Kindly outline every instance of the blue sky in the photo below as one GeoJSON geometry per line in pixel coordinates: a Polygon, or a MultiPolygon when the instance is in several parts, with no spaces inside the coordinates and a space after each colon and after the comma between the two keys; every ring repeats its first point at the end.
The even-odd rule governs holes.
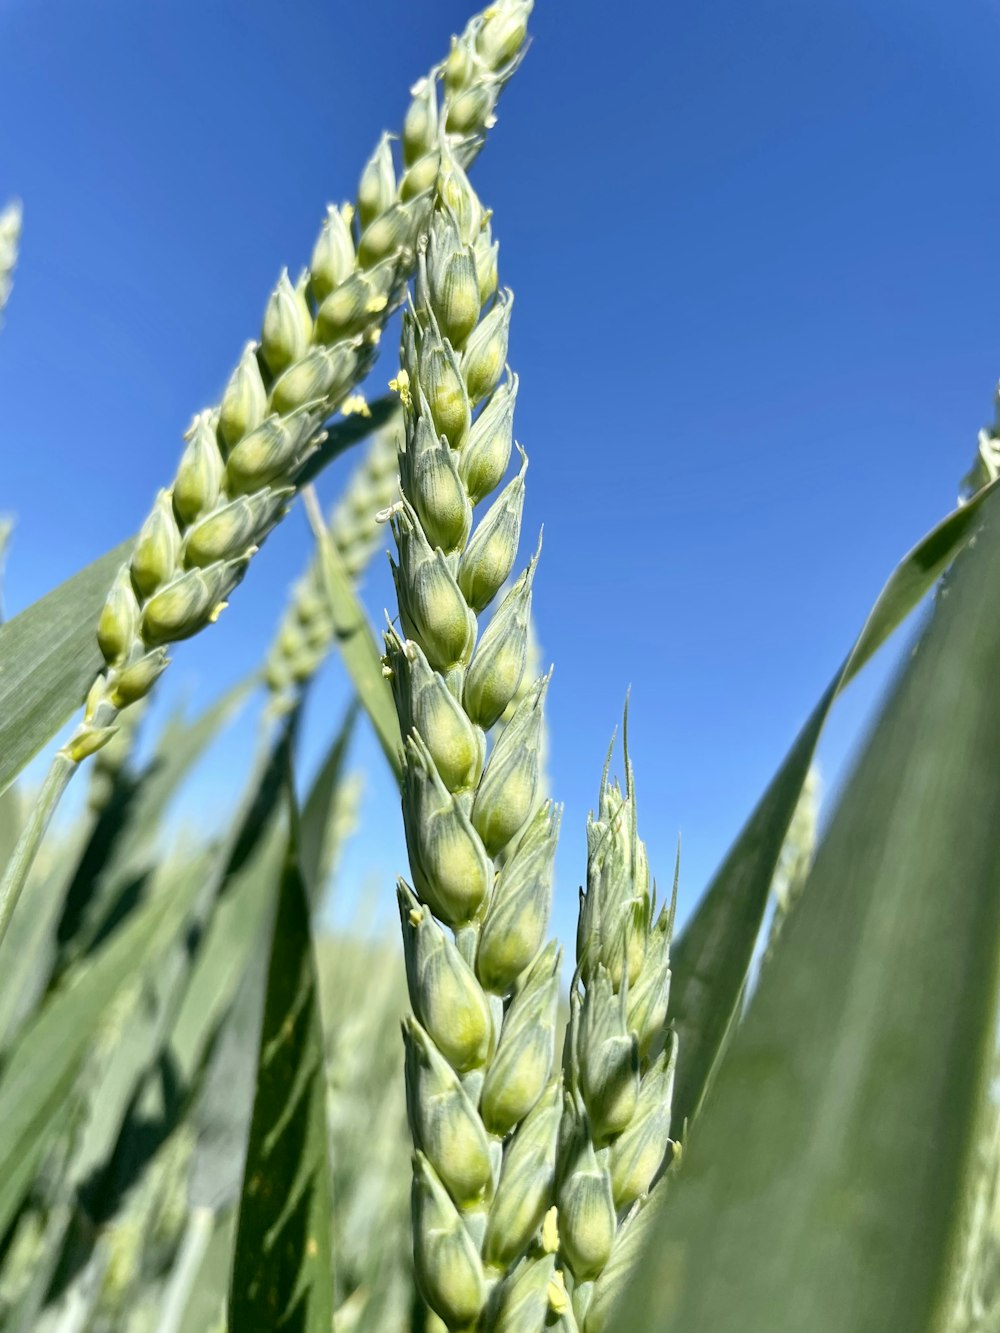
{"type": "MultiPolygon", "coordinates": [[[[509,91],[474,182],[495,215],[503,278],[516,292],[510,359],[522,377],[517,434],[531,456],[526,531],[546,526],[535,604],[541,641],[556,670],[550,697],[552,789],[566,803],[556,925],[569,941],[584,858],[583,821],[596,793],[603,754],[629,684],[642,826],[658,876],[668,881],[679,830],[685,903],[700,891],[852,639],[892,564],[951,504],[1000,373],[1000,188],[996,102],[1000,17],[993,2],[717,0],[699,5],[538,1],[531,52],[509,91]]],[[[327,201],[347,198],[381,129],[399,126],[409,84],[441,56],[470,11],[451,0],[335,0],[243,1],[0,0],[0,192],[25,200],[24,253],[0,342],[0,508],[18,518],[5,588],[13,612],[138,526],[159,486],[170,482],[190,415],[216,398],[282,267],[305,263],[327,201]]],[[[178,650],[160,702],[205,702],[261,655],[310,543],[298,509],[268,543],[219,626],[178,650]]],[[[359,737],[355,759],[371,770],[363,827],[345,870],[391,905],[391,876],[404,865],[398,813],[369,737],[359,737]]],[[[250,725],[224,739],[203,767],[182,813],[212,823],[235,798],[253,737],[250,725]]],[[[887,673],[885,663],[843,700],[824,749],[828,773],[837,774],[887,673]]],[[[326,742],[347,694],[333,663],[310,705],[307,763],[326,742]]],[[[373,617],[392,599],[387,567],[379,560],[365,586],[373,617]]],[[[395,347],[388,338],[373,392],[393,374],[395,347]]],[[[342,467],[322,479],[324,501],[343,483],[342,467]]]]}

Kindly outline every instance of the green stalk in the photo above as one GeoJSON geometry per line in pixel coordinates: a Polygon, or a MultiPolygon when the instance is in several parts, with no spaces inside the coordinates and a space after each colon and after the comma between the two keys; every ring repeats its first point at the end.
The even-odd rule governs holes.
{"type": "Polygon", "coordinates": [[[0,946],[3,941],[44,834],[57,807],[59,801],[78,765],[65,750],[60,750],[54,758],[41,788],[37,796],[0,882],[0,946]]]}

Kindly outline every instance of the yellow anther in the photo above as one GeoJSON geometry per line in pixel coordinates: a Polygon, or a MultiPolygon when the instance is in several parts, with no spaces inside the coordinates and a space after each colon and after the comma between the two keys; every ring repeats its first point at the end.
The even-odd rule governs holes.
{"type": "Polygon", "coordinates": [[[410,378],[406,369],[402,367],[397,376],[390,380],[388,387],[399,395],[401,401],[405,407],[411,406],[410,378]]]}
{"type": "Polygon", "coordinates": [[[541,1244],[545,1253],[557,1253],[559,1246],[558,1219],[558,1209],[554,1204],[547,1212],[543,1221],[541,1235],[541,1244]]]}
{"type": "Polygon", "coordinates": [[[357,393],[347,397],[342,404],[340,409],[342,416],[358,415],[364,418],[371,418],[371,412],[364,395],[357,393]]]}
{"type": "Polygon", "coordinates": [[[547,1284],[547,1298],[549,1306],[553,1313],[557,1315],[562,1315],[568,1312],[570,1304],[563,1277],[562,1271],[557,1269],[547,1284]]]}

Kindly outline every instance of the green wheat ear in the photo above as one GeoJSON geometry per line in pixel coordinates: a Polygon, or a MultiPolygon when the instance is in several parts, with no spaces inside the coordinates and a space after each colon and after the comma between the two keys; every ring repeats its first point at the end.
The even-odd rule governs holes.
{"type": "Polygon", "coordinates": [[[638,834],[634,776],[628,749],[626,712],[624,751],[626,780],[624,790],[608,777],[613,748],[609,752],[601,782],[597,812],[588,818],[587,887],[581,894],[577,941],[577,967],[573,982],[564,1059],[565,1092],[557,1189],[560,1254],[567,1275],[575,1318],[584,1333],[602,1328],[602,1310],[610,1303],[606,1287],[620,1285],[628,1270],[612,1259],[671,1154],[671,1110],[677,1041],[667,1022],[670,975],[669,955],[676,900],[676,871],[672,898],[657,911],[655,884],[651,884],[646,849],[638,834]]]}
{"type": "Polygon", "coordinates": [[[145,696],[168,665],[169,646],[199,632],[218,618],[257,550],[291,504],[303,464],[323,441],[322,425],[346,400],[371,366],[384,323],[402,298],[414,261],[417,238],[425,228],[440,164],[440,145],[466,165],[478,153],[502,89],[520,62],[531,5],[523,0],[504,0],[473,20],[443,65],[417,84],[402,133],[402,169],[398,176],[389,136],[384,136],[361,176],[356,204],[330,208],[307,267],[294,282],[285,270],[265,307],[259,340],[246,346],[219,404],[195,416],[174,481],[160,493],[142,529],[129,563],[122,567],[102,612],[97,633],[106,668],[89,693],[84,719],[64,749],[72,763],[101,748],[113,734],[119,712],[145,696]]]}
{"type": "Polygon", "coordinates": [[[0,313],[5,306],[11,291],[13,274],[17,261],[22,222],[22,209],[19,201],[15,200],[8,203],[0,212],[0,313]]]}
{"type": "Polygon", "coordinates": [[[403,813],[413,887],[400,880],[398,891],[412,1013],[404,1024],[408,1112],[414,1143],[413,1223],[416,1273],[425,1300],[449,1329],[540,1329],[562,1289],[555,1270],[556,1227],[543,1224],[551,1210],[562,1090],[554,1059],[561,951],[546,941],[559,812],[540,796],[540,755],[547,674],[523,689],[536,552],[479,633],[479,619],[498,599],[516,561],[524,493],[524,468],[486,505],[504,481],[512,451],[516,379],[506,368],[511,294],[497,287],[496,254],[488,218],[459,164],[445,149],[445,165],[427,234],[420,242],[415,294],[404,316],[398,389],[405,409],[405,441],[399,459],[401,498],[391,514],[401,632],[387,631],[386,660],[404,739],[403,813]],[[489,748],[486,737],[521,690],[521,698],[489,748]]]}

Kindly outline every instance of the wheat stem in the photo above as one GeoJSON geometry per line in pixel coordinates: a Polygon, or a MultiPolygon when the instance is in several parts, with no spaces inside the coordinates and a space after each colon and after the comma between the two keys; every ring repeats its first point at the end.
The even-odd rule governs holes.
{"type": "Polygon", "coordinates": [[[54,758],[34,802],[0,882],[0,945],[4,938],[44,834],[59,802],[78,764],[64,750],[60,750],[54,758]]]}

